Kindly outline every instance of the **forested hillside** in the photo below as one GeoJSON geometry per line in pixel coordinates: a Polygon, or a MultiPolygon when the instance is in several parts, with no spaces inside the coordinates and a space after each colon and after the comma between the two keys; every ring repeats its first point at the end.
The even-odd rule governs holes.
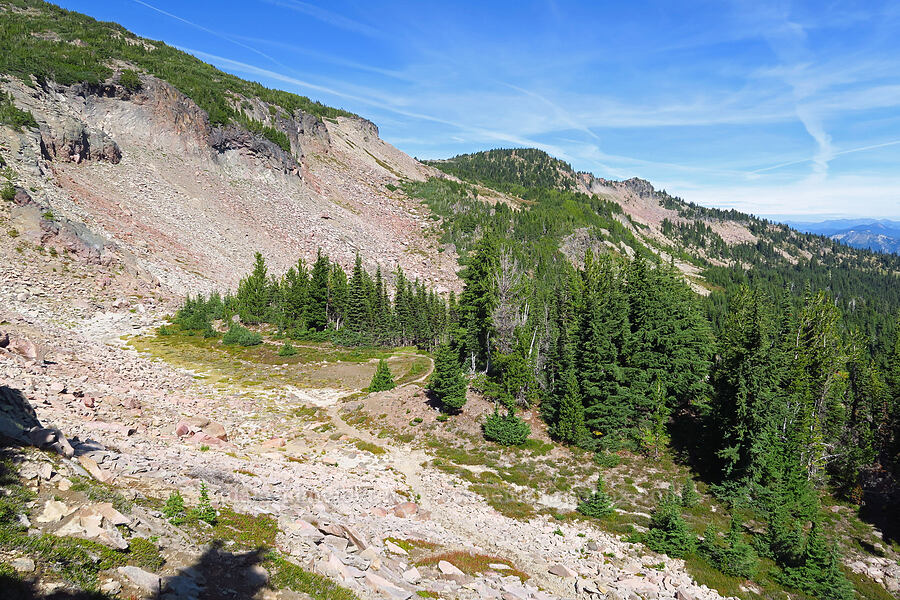
{"type": "MultiPolygon", "coordinates": [[[[486,392],[509,412],[537,404],[555,439],[603,453],[626,448],[652,456],[668,447],[679,450],[738,515],[765,523],[746,546],[733,530],[728,549],[706,547],[707,557],[725,572],[755,573],[756,555],[777,565],[771,576],[784,585],[821,598],[853,598],[852,588],[837,566],[836,550],[823,530],[819,497],[826,492],[858,504],[892,536],[891,502],[896,502],[896,483],[885,487],[883,470],[897,470],[900,415],[900,342],[897,325],[900,291],[897,258],[859,250],[750,216],[689,205],[660,191],[651,196],[676,214],[661,223],[668,242],[646,234],[612,197],[528,184],[555,182],[552,177],[533,177],[549,163],[543,156],[533,168],[521,165],[520,151],[497,151],[431,163],[471,182],[520,192],[522,207],[477,205],[475,187],[438,179],[405,187],[441,217],[445,239],[461,250],[465,288],[459,302],[459,326],[450,337],[468,370],[487,374],[486,392]],[[693,295],[679,272],[658,256],[667,252],[700,266],[710,295],[693,295]],[[727,243],[711,229],[722,221],[738,222],[756,237],[756,243],[727,243]],[[574,264],[561,253],[568,233],[583,228],[589,232],[588,251],[574,264]],[[728,566],[727,554],[746,567],[728,566]]],[[[649,545],[676,554],[696,551],[696,543],[678,522],[678,511],[663,502],[659,521],[643,539],[649,545]]]]}

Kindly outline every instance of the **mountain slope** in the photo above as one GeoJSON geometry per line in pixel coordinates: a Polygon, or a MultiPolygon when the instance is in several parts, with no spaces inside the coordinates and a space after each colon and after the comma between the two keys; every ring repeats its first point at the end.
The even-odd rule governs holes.
{"type": "Polygon", "coordinates": [[[84,226],[105,241],[93,244],[148,273],[176,293],[233,286],[250,265],[255,250],[262,251],[279,272],[300,258],[312,261],[319,246],[344,266],[351,266],[357,250],[368,263],[379,262],[387,274],[397,266],[445,291],[457,285],[453,252],[439,252],[429,234],[430,221],[388,187],[402,179],[422,179],[431,171],[378,138],[377,126],[364,119],[292,94],[271,90],[224,73],[162,43],[139,38],[119,28],[38,1],[0,3],[0,65],[9,76],[0,85],[18,107],[34,116],[38,128],[3,128],[3,156],[13,171],[12,180],[37,209],[15,209],[16,226],[27,240],[41,237],[40,215],[48,213],[84,226]]]}
{"type": "MultiPolygon", "coordinates": [[[[821,235],[803,233],[791,227],[731,210],[721,210],[699,206],[655,189],[649,182],[635,178],[624,181],[612,181],[577,172],[539,150],[495,150],[464,155],[427,164],[482,186],[489,185],[518,194],[525,203],[548,202],[548,195],[540,190],[555,189],[557,194],[570,194],[568,208],[553,209],[553,218],[572,231],[570,237],[557,236],[556,243],[571,259],[577,260],[587,247],[604,247],[623,254],[647,252],[658,256],[665,262],[672,261],[683,273],[696,292],[709,296],[708,313],[714,324],[720,323],[725,305],[724,294],[742,282],[754,281],[773,290],[788,289],[801,296],[806,286],[831,292],[850,326],[859,328],[874,339],[875,355],[884,356],[892,345],[896,316],[900,310],[900,257],[851,247],[821,235]],[[572,210],[575,206],[592,214],[589,219],[572,210]],[[605,220],[605,224],[594,221],[597,214],[605,220]]],[[[441,214],[445,222],[470,221],[474,218],[472,209],[456,212],[446,208],[441,214]]],[[[478,231],[475,223],[464,226],[465,231],[478,231]]],[[[442,203],[431,201],[432,211],[442,203]]],[[[547,227],[535,239],[546,236],[547,227]]]]}

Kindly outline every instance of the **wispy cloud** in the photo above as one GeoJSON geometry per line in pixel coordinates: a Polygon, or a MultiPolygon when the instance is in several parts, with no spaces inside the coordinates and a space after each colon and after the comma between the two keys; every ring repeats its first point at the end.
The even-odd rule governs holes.
{"type": "Polygon", "coordinates": [[[181,22],[194,28],[205,32],[234,44],[252,52],[276,64],[280,64],[278,60],[266,53],[261,51],[254,47],[241,42],[232,36],[223,33],[209,28],[197,23],[161,9],[142,0],[131,0],[135,3],[145,7],[174,20],[181,22]]]}
{"type": "Polygon", "coordinates": [[[288,9],[305,15],[332,26],[354,33],[377,39],[388,39],[388,34],[382,30],[362,22],[348,18],[340,14],[300,0],[263,0],[272,5],[288,9]]]}

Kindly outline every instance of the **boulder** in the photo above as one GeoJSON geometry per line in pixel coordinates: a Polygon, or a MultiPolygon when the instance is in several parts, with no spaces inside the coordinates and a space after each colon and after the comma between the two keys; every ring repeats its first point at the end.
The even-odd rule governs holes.
{"type": "Polygon", "coordinates": [[[417,514],[419,510],[419,508],[417,504],[413,502],[405,502],[396,505],[391,510],[394,515],[401,518],[406,518],[411,517],[417,514]]]}
{"type": "Polygon", "coordinates": [[[144,591],[156,596],[160,593],[161,585],[161,580],[159,576],[134,566],[118,567],[118,572],[125,576],[136,586],[144,591]]]}
{"type": "Polygon", "coordinates": [[[694,595],[690,593],[687,589],[683,587],[679,587],[676,591],[676,600],[695,600],[694,595]]]}
{"type": "Polygon", "coordinates": [[[386,579],[372,572],[366,572],[364,579],[366,585],[381,595],[391,599],[402,600],[406,600],[412,596],[412,592],[399,587],[386,579]]]}
{"type": "Polygon", "coordinates": [[[447,579],[461,583],[465,580],[466,577],[464,573],[454,565],[447,561],[442,560],[438,562],[438,569],[442,579],[447,579]]]}
{"type": "Polygon", "coordinates": [[[16,353],[28,359],[37,360],[40,353],[36,344],[24,338],[12,338],[8,344],[9,351],[16,353]]]}
{"type": "Polygon", "coordinates": [[[125,524],[129,521],[108,503],[82,507],[65,518],[60,526],[54,533],[59,536],[70,536],[95,541],[119,550],[124,550],[128,548],[128,544],[119,531],[114,527],[118,524],[125,524]]]}
{"type": "Polygon", "coordinates": [[[560,577],[567,578],[573,578],[577,576],[577,573],[572,570],[564,565],[560,564],[555,564],[548,569],[549,573],[560,577]]]}
{"type": "Polygon", "coordinates": [[[385,540],[385,549],[389,552],[399,555],[408,555],[408,552],[406,550],[394,543],[389,540],[385,540]]]}
{"type": "Polygon", "coordinates": [[[34,572],[36,567],[34,562],[31,558],[25,557],[21,557],[13,560],[9,563],[17,573],[30,573],[34,572]]]}
{"type": "Polygon", "coordinates": [[[415,584],[421,580],[421,575],[417,568],[414,566],[401,573],[404,580],[411,584],[415,584]]]}
{"type": "Polygon", "coordinates": [[[76,458],[83,468],[95,479],[102,483],[106,483],[114,479],[114,475],[108,471],[100,467],[94,459],[86,455],[82,455],[76,458]]]}
{"type": "Polygon", "coordinates": [[[197,433],[209,438],[214,438],[220,441],[228,441],[227,433],[223,425],[204,417],[189,417],[179,421],[176,425],[175,432],[179,437],[189,436],[197,437],[197,433]]]}
{"type": "Polygon", "coordinates": [[[42,513],[35,519],[39,523],[55,523],[60,521],[72,512],[63,502],[54,500],[48,500],[45,504],[42,513]]]}

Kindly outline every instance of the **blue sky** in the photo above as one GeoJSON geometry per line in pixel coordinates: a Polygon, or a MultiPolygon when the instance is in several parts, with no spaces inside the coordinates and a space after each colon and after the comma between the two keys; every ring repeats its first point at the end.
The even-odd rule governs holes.
{"type": "Polygon", "coordinates": [[[857,216],[900,218],[900,2],[657,1],[653,2],[398,2],[267,0],[220,1],[122,0],[111,2],[61,0],[61,6],[120,23],[140,35],[166,41],[230,72],[359,113],[377,123],[384,139],[418,158],[436,158],[496,147],[535,146],[570,162],[574,168],[617,179],[639,176],[687,200],[783,218],[857,216]]]}

